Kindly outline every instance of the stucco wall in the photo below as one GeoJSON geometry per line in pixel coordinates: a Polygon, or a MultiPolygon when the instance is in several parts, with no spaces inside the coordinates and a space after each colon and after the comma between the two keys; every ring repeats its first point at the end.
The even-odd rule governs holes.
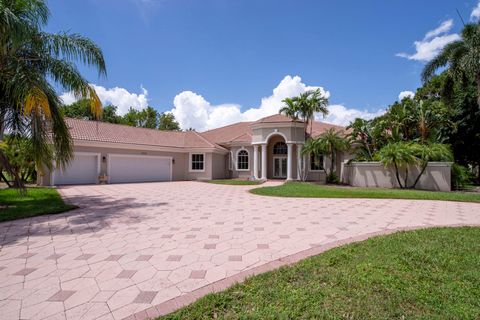
{"type": "MultiPolygon", "coordinates": [[[[220,179],[225,177],[225,156],[220,154],[205,153],[205,168],[204,172],[190,172],[189,167],[189,153],[177,152],[148,151],[114,148],[75,146],[74,149],[77,152],[83,152],[100,153],[101,155],[100,170],[101,174],[107,174],[108,154],[122,154],[135,155],[133,154],[170,157],[175,161],[172,168],[172,181],[191,180],[209,180],[215,178],[220,179]],[[215,164],[211,162],[215,160],[215,164]]],[[[39,176],[38,183],[41,185],[50,185],[51,181],[51,175],[49,171],[45,169],[45,175],[39,176]]]]}
{"type": "MultiPolygon", "coordinates": [[[[252,143],[258,143],[265,142],[268,137],[272,137],[276,135],[283,136],[286,138],[286,141],[305,141],[305,136],[304,125],[300,124],[297,124],[296,127],[291,127],[279,124],[278,127],[270,126],[262,128],[252,128],[252,143]]],[[[271,139],[267,142],[270,143],[271,139]]]]}
{"type": "MultiPolygon", "coordinates": [[[[395,176],[395,170],[392,168],[385,168],[380,162],[353,162],[344,166],[342,181],[356,187],[369,187],[392,188],[399,188],[397,180],[395,176]]],[[[416,187],[418,189],[437,191],[451,191],[451,163],[439,162],[430,162],[427,167],[424,173],[421,177],[416,187]]],[[[412,185],[419,172],[420,168],[416,166],[410,166],[408,184],[412,185]]],[[[403,184],[405,176],[404,174],[405,170],[401,170],[400,178],[403,184]]]]}
{"type": "MultiPolygon", "coordinates": [[[[253,177],[254,151],[253,146],[232,146],[230,150],[232,154],[232,158],[231,159],[232,163],[231,178],[235,178],[246,179],[253,177]],[[237,154],[240,149],[246,149],[249,153],[249,170],[247,171],[240,170],[239,172],[237,169],[237,154]]],[[[260,171],[260,162],[261,158],[260,155],[260,151],[259,154],[259,173],[260,171]]],[[[259,152],[261,148],[259,146],[259,152]]]]}
{"type": "Polygon", "coordinates": [[[227,177],[226,172],[226,162],[227,164],[226,158],[229,154],[225,155],[212,153],[212,179],[224,179],[227,177]]]}

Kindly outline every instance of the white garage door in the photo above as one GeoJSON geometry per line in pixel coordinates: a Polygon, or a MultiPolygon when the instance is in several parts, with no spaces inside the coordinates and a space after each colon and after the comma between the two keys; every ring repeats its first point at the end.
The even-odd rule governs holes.
{"type": "Polygon", "coordinates": [[[148,156],[138,155],[117,155],[109,154],[109,182],[112,183],[148,182],[165,181],[171,181],[171,158],[167,157],[148,156]]]}
{"type": "Polygon", "coordinates": [[[98,179],[99,171],[99,162],[100,154],[80,153],[75,153],[75,157],[70,163],[68,167],[64,170],[56,169],[53,175],[53,184],[56,185],[81,184],[96,184],[98,179]]]}

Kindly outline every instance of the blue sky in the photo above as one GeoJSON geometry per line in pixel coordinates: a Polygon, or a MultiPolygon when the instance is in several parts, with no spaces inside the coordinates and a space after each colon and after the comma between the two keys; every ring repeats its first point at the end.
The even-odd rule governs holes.
{"type": "Polygon", "coordinates": [[[396,100],[401,91],[414,91],[420,84],[420,73],[423,65],[432,53],[447,42],[456,39],[461,28],[461,22],[455,10],[458,9],[467,22],[477,4],[477,0],[383,1],[378,0],[352,1],[190,0],[48,0],[52,15],[47,31],[54,32],[64,30],[79,33],[92,38],[103,50],[107,61],[108,75],[107,79],[99,79],[94,71],[81,68],[88,80],[97,85],[103,101],[142,108],[146,103],[162,111],[173,111],[183,126],[193,126],[201,130],[240,120],[251,120],[272,111],[282,98],[316,86],[328,91],[334,114],[327,121],[344,124],[354,116],[372,117],[396,100]]]}

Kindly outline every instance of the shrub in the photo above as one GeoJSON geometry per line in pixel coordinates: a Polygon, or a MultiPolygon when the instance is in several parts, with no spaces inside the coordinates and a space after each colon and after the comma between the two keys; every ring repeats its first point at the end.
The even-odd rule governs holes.
{"type": "Polygon", "coordinates": [[[473,181],[473,176],[472,174],[467,167],[454,163],[451,168],[452,170],[452,177],[451,181],[452,189],[457,189],[455,190],[466,188],[464,187],[473,181]]]}

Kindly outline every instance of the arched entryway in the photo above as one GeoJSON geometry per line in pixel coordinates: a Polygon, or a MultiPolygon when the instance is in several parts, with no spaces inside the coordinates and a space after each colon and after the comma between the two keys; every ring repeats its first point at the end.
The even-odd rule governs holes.
{"type": "Polygon", "coordinates": [[[273,132],[268,135],[264,143],[254,145],[254,177],[262,179],[284,179],[291,180],[297,178],[296,169],[298,161],[297,157],[299,149],[299,146],[286,139],[285,135],[279,132],[273,132]]]}

